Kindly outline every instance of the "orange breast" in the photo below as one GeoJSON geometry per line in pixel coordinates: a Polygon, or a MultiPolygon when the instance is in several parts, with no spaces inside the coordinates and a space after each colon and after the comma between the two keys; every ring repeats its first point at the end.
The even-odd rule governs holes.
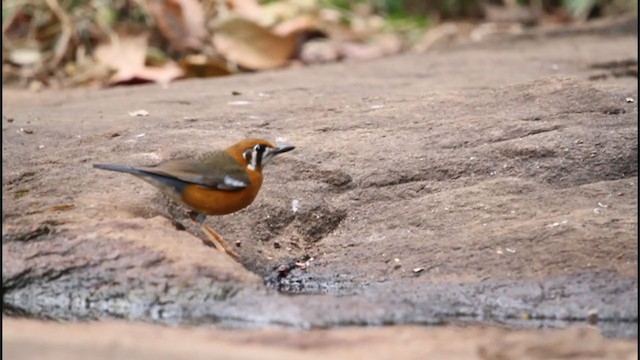
{"type": "Polygon", "coordinates": [[[195,185],[187,186],[182,195],[182,201],[194,210],[201,213],[209,215],[223,215],[232,213],[240,210],[250,205],[256,197],[262,184],[263,179],[260,171],[248,171],[251,185],[245,189],[234,191],[215,190],[195,185]]]}

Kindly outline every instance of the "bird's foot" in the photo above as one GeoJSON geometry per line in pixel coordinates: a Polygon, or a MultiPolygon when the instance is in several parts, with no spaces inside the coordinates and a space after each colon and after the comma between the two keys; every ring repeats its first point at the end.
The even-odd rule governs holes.
{"type": "Polygon", "coordinates": [[[219,251],[228,255],[235,260],[238,261],[240,257],[226,242],[221,235],[220,235],[205,224],[201,224],[202,229],[209,239],[211,244],[219,251]]]}
{"type": "Polygon", "coordinates": [[[201,227],[203,231],[207,236],[208,240],[203,239],[203,242],[208,245],[215,247],[219,251],[228,255],[235,260],[239,261],[240,256],[227,244],[223,237],[206,225],[204,222],[206,218],[206,215],[193,211],[188,214],[192,220],[198,223],[201,227]]]}

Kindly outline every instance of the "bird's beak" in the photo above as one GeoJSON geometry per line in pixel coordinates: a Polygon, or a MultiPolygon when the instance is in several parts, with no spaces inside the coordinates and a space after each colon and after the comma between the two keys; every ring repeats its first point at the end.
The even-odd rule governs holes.
{"type": "Polygon", "coordinates": [[[272,152],[274,155],[287,152],[292,150],[296,148],[294,146],[281,144],[282,145],[277,145],[272,151],[272,152]]]}

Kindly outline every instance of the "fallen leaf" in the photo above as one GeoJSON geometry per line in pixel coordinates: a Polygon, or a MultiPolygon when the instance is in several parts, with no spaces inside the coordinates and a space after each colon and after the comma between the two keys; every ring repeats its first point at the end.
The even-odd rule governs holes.
{"type": "Polygon", "coordinates": [[[169,41],[176,50],[181,51],[188,49],[198,50],[202,48],[203,42],[207,32],[205,24],[204,12],[201,4],[196,0],[143,0],[149,12],[155,19],[161,32],[169,41]]]}
{"type": "Polygon", "coordinates": [[[127,81],[117,82],[113,82],[113,84],[132,82],[135,83],[139,81],[145,82],[148,81],[152,81],[162,85],[166,85],[173,80],[184,77],[185,73],[183,69],[179,65],[172,61],[169,61],[161,66],[152,67],[146,66],[140,69],[135,75],[135,77],[127,81]]]}
{"type": "Polygon", "coordinates": [[[213,59],[209,59],[205,56],[200,54],[198,55],[189,55],[182,59],[179,64],[184,71],[186,77],[212,77],[229,75],[231,72],[226,68],[226,63],[220,60],[213,59]]]}
{"type": "Polygon", "coordinates": [[[502,35],[510,35],[521,34],[524,30],[522,24],[516,23],[481,23],[474,27],[473,30],[469,33],[469,37],[472,41],[477,42],[486,39],[502,35]]]}
{"type": "Polygon", "coordinates": [[[236,17],[232,17],[222,22],[217,28],[213,37],[213,41],[216,48],[226,59],[248,69],[260,70],[276,68],[284,66],[292,56],[295,50],[295,35],[281,36],[274,33],[269,29],[261,26],[249,20],[236,17]]]}
{"type": "Polygon", "coordinates": [[[485,21],[488,22],[513,23],[515,22],[527,25],[535,25],[538,20],[538,17],[531,6],[527,6],[521,5],[515,2],[503,5],[495,5],[487,3],[483,3],[480,5],[483,9],[485,21]]]}
{"type": "Polygon", "coordinates": [[[146,66],[145,62],[149,36],[147,32],[135,34],[129,33],[122,33],[116,36],[112,37],[110,41],[99,44],[94,51],[94,56],[97,61],[116,71],[109,80],[109,84],[113,85],[120,84],[142,82],[148,82],[150,81],[165,84],[184,75],[184,71],[174,62],[170,61],[159,67],[154,67],[146,66]]]}
{"type": "Polygon", "coordinates": [[[285,36],[302,33],[306,31],[309,32],[316,30],[318,30],[319,27],[314,17],[303,15],[287,20],[281,22],[274,26],[273,31],[276,34],[280,36],[285,36]]]}
{"type": "Polygon", "coordinates": [[[316,0],[286,0],[282,1],[275,1],[267,2],[262,6],[261,10],[260,19],[256,21],[262,25],[267,27],[276,26],[276,25],[306,14],[313,14],[317,13],[318,7],[316,0]]]}
{"type": "Polygon", "coordinates": [[[112,37],[110,41],[98,44],[93,53],[94,57],[100,62],[117,71],[112,78],[124,79],[133,77],[135,73],[145,66],[145,60],[148,43],[148,33],[142,33],[138,34],[123,34],[112,37]]]}
{"type": "Polygon", "coordinates": [[[17,2],[13,4],[18,6],[9,6],[3,7],[3,40],[15,41],[27,39],[32,31],[34,31],[33,27],[31,24],[34,15],[25,10],[27,4],[21,5],[17,2]]]}
{"type": "Polygon", "coordinates": [[[301,48],[299,57],[304,63],[308,64],[325,63],[337,61],[341,56],[338,50],[338,44],[328,39],[314,39],[304,43],[301,48]]]}
{"type": "Polygon", "coordinates": [[[31,66],[36,65],[42,62],[42,54],[38,49],[34,48],[29,48],[26,47],[22,48],[17,48],[10,50],[9,55],[9,60],[13,63],[20,66],[31,66]]]}
{"type": "Polygon", "coordinates": [[[420,39],[414,47],[414,50],[418,52],[424,52],[436,46],[455,42],[460,37],[462,33],[469,30],[467,24],[460,24],[447,22],[434,27],[425,33],[421,40],[420,39]]]}
{"type": "Polygon", "coordinates": [[[356,60],[368,60],[400,52],[402,49],[402,43],[396,36],[391,35],[387,36],[381,37],[367,44],[352,42],[348,42],[342,43],[339,50],[341,54],[345,59],[356,60]]]}
{"type": "Polygon", "coordinates": [[[263,10],[257,0],[229,0],[228,2],[229,6],[233,12],[242,17],[254,21],[259,22],[263,14],[263,10]]]}

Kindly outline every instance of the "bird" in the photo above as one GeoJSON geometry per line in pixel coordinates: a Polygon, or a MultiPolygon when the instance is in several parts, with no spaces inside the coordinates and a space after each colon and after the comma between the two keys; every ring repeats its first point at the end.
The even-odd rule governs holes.
{"type": "Polygon", "coordinates": [[[192,158],[171,159],[149,167],[134,167],[110,164],[93,164],[93,168],[131,174],[151,184],[175,201],[184,205],[193,211],[192,219],[199,224],[216,249],[230,256],[238,262],[239,256],[226,242],[223,237],[205,224],[205,220],[208,215],[227,215],[248,207],[255,199],[263,182],[262,168],[277,155],[294,150],[294,146],[282,144],[275,144],[266,140],[257,138],[249,138],[238,142],[223,150],[214,150],[192,158]]]}

